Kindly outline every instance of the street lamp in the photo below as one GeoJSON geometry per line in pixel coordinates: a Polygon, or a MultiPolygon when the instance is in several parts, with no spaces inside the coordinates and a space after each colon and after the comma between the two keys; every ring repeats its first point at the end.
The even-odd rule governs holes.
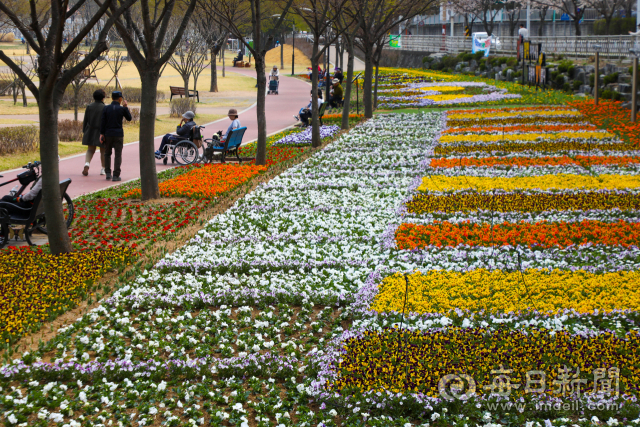
{"type": "Polygon", "coordinates": [[[633,64],[632,89],[632,101],[631,112],[631,122],[636,122],[637,110],[637,96],[638,64],[638,59],[640,56],[640,49],[634,48],[629,50],[630,54],[634,57],[633,64]]]}
{"type": "Polygon", "coordinates": [[[596,44],[592,47],[594,47],[595,53],[595,66],[594,89],[594,101],[595,105],[598,105],[599,101],[599,54],[601,50],[601,45],[596,44]]]}

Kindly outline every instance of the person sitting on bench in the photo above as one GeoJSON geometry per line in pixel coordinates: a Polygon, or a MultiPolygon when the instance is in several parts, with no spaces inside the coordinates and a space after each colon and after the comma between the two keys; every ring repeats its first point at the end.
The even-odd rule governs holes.
{"type": "Polygon", "coordinates": [[[159,149],[155,152],[155,156],[157,159],[161,159],[166,150],[166,146],[171,143],[176,143],[183,140],[188,139],[191,134],[192,130],[196,125],[196,123],[193,119],[196,115],[191,111],[187,111],[182,115],[182,119],[176,130],[177,135],[170,134],[166,134],[163,138],[159,149]]]}
{"type": "Polygon", "coordinates": [[[329,100],[329,106],[332,108],[337,108],[339,103],[341,103],[343,98],[343,89],[338,78],[333,78],[332,83],[331,96],[329,100]]]}
{"type": "Polygon", "coordinates": [[[234,66],[236,62],[241,61],[243,60],[243,56],[242,49],[239,49],[238,51],[238,55],[234,58],[233,62],[234,66]]]}
{"type": "MultiPolygon", "coordinates": [[[[294,119],[301,121],[305,126],[309,126],[309,119],[312,115],[312,106],[313,101],[311,96],[309,104],[305,107],[301,108],[298,115],[294,115],[294,119]]],[[[318,89],[318,108],[322,107],[323,101],[323,93],[321,89],[318,89]]],[[[310,92],[310,93],[312,97],[312,92],[310,92]]]]}
{"type": "Polygon", "coordinates": [[[224,147],[224,144],[232,130],[238,129],[242,126],[238,118],[237,110],[232,108],[228,112],[228,118],[232,121],[223,137],[222,135],[222,131],[218,131],[217,134],[220,138],[220,140],[217,146],[220,147],[224,147]]]}

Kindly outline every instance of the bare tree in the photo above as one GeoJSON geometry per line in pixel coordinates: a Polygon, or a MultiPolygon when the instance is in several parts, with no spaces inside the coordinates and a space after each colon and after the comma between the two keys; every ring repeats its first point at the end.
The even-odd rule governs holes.
{"type": "Polygon", "coordinates": [[[603,18],[605,22],[605,30],[606,34],[610,34],[610,28],[611,22],[615,14],[619,8],[623,6],[623,0],[584,0],[585,6],[590,7],[596,10],[603,18]]]}
{"type": "Polygon", "coordinates": [[[77,0],[72,6],[65,0],[50,0],[44,9],[41,2],[29,0],[30,12],[27,16],[18,15],[13,3],[1,0],[0,9],[22,34],[27,42],[38,56],[37,67],[38,86],[4,51],[0,50],[0,59],[16,73],[29,89],[36,99],[39,109],[40,133],[40,153],[42,164],[42,200],[46,216],[48,234],[51,252],[55,254],[66,253],[72,250],[63,213],[59,183],[58,150],[58,112],[65,90],[75,75],[81,72],[109,48],[105,40],[109,29],[117,18],[133,4],[135,0],[122,0],[119,7],[109,1],[100,5],[88,19],[79,25],[75,34],[63,48],[63,39],[68,19],[83,7],[88,5],[87,0],[77,0]],[[97,24],[102,26],[95,46],[84,58],[73,67],[62,72],[65,63],[88,34],[97,24]],[[103,19],[110,5],[113,9],[109,19],[103,19]]]}
{"type": "Polygon", "coordinates": [[[540,16],[540,24],[538,28],[538,36],[543,36],[545,31],[546,23],[546,16],[549,9],[549,5],[545,5],[535,4],[537,5],[533,5],[535,9],[539,10],[540,16]]]}
{"type": "Polygon", "coordinates": [[[350,100],[354,73],[355,47],[354,42],[363,20],[363,14],[359,13],[356,9],[348,6],[335,18],[335,25],[341,34],[342,45],[348,56],[347,67],[346,82],[344,88],[344,101],[343,103],[341,129],[349,129],[350,100]]]}
{"type": "MultiPolygon", "coordinates": [[[[115,90],[123,88],[119,79],[119,75],[120,69],[124,66],[125,60],[125,56],[122,50],[112,46],[108,51],[108,55],[105,59],[107,65],[112,72],[113,76],[109,81],[106,86],[108,86],[113,80],[115,90]]],[[[110,37],[113,41],[118,37],[117,31],[111,30],[110,33],[110,37]]]]}
{"type": "Polygon", "coordinates": [[[496,17],[501,12],[501,6],[494,0],[457,0],[447,3],[456,13],[473,15],[479,19],[483,23],[484,29],[488,35],[492,35],[494,30],[496,17]]]}
{"type": "Polygon", "coordinates": [[[198,77],[202,71],[206,52],[206,47],[196,30],[194,25],[190,24],[183,36],[182,42],[178,44],[173,55],[168,59],[167,63],[179,73],[183,80],[185,92],[188,95],[189,87],[189,82],[192,75],[195,79],[194,89],[196,89],[197,79],[196,70],[198,77]]]}
{"type": "MultiPolygon", "coordinates": [[[[115,26],[127,49],[131,59],[138,70],[141,80],[141,100],[139,141],[141,184],[141,199],[146,200],[160,198],[154,153],[155,149],[154,144],[156,112],[157,84],[163,68],[179,44],[186,29],[196,4],[196,0],[187,0],[183,3],[175,0],[149,0],[140,2],[136,7],[127,11],[115,21],[115,26]],[[175,31],[169,33],[173,12],[178,12],[178,24],[175,31]],[[177,5],[179,11],[175,11],[177,5]]],[[[116,8],[115,1],[122,5],[126,0],[113,0],[110,11],[115,14],[116,8]]]]}
{"type": "MultiPolygon", "coordinates": [[[[533,0],[533,2],[541,6],[546,6],[552,9],[556,9],[568,15],[572,20],[574,24],[576,35],[581,35],[580,21],[581,21],[585,12],[584,1],[582,0],[533,0]]],[[[619,0],[612,0],[617,2],[619,0]]]]}
{"type": "MultiPolygon", "coordinates": [[[[0,80],[7,82],[11,82],[10,87],[15,106],[17,103],[18,95],[22,94],[23,107],[27,107],[28,105],[26,94],[26,86],[24,81],[10,67],[8,70],[0,74],[0,80]]],[[[16,60],[16,63],[22,70],[29,79],[35,78],[36,74],[35,66],[33,57],[29,56],[29,61],[25,61],[24,59],[16,60]]]]}
{"type": "Polygon", "coordinates": [[[328,48],[340,35],[340,31],[345,29],[345,25],[337,25],[337,12],[341,11],[349,0],[296,0],[292,6],[293,12],[303,20],[308,28],[311,35],[313,35],[312,51],[310,59],[312,71],[312,147],[319,147],[321,144],[318,113],[318,66],[319,62],[325,53],[329,55],[328,48]],[[320,37],[326,37],[323,48],[320,47],[320,37]]]}
{"type": "Polygon", "coordinates": [[[211,58],[210,65],[211,71],[210,92],[218,92],[217,71],[216,57],[222,52],[224,56],[224,47],[229,36],[229,32],[224,25],[211,25],[215,20],[214,18],[218,12],[213,8],[214,3],[207,0],[198,0],[198,4],[197,15],[194,21],[199,33],[208,47],[211,58]]]}
{"type": "Polygon", "coordinates": [[[386,0],[355,0],[358,4],[357,9],[362,15],[360,30],[356,39],[356,45],[364,52],[365,71],[363,93],[364,114],[366,118],[371,118],[373,114],[373,86],[374,60],[376,53],[376,49],[380,47],[380,40],[400,24],[407,21],[417,15],[426,14],[430,9],[439,4],[439,0],[400,0],[396,1],[386,0]]]}
{"type": "Polygon", "coordinates": [[[504,10],[508,20],[509,28],[509,35],[513,37],[515,34],[515,30],[517,26],[520,22],[520,17],[523,7],[526,7],[526,4],[520,1],[510,1],[504,4],[504,10]]]}
{"type": "Polygon", "coordinates": [[[227,28],[253,56],[257,82],[257,101],[256,110],[258,126],[258,134],[256,154],[256,165],[265,165],[267,149],[266,144],[267,139],[265,106],[266,100],[266,88],[265,57],[267,48],[271,45],[274,36],[282,25],[291,6],[293,0],[284,0],[283,4],[258,0],[206,0],[212,2],[212,7],[218,12],[212,17],[217,24],[227,28]],[[274,23],[273,17],[276,13],[280,16],[274,23]],[[253,39],[249,40],[246,34],[251,34],[253,39]]]}
{"type": "MultiPolygon", "coordinates": [[[[73,91],[73,99],[72,103],[74,108],[74,120],[78,121],[79,96],[82,89],[88,80],[95,77],[96,72],[106,66],[106,61],[102,60],[100,55],[95,61],[91,63],[84,69],[73,77],[70,83],[73,91]]],[[[83,60],[85,55],[77,49],[69,57],[64,66],[63,73],[74,67],[83,60]]]]}

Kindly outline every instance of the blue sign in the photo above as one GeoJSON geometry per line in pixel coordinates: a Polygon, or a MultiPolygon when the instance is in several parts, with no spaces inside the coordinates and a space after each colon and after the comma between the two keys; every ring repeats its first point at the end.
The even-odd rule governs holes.
{"type": "Polygon", "coordinates": [[[561,16],[560,20],[563,21],[569,21],[571,20],[569,15],[565,13],[564,12],[561,16]]]}

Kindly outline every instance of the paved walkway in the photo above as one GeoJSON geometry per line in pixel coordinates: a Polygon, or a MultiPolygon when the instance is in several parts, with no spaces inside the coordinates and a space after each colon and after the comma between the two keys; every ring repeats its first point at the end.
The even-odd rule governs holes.
{"type": "MultiPolygon", "coordinates": [[[[282,76],[278,95],[267,95],[266,100],[266,117],[268,134],[276,133],[295,124],[294,114],[298,112],[300,108],[308,103],[310,84],[299,79],[282,76]]],[[[100,159],[97,152],[91,163],[91,168],[87,177],[81,174],[84,165],[85,155],[81,154],[63,159],[60,163],[60,179],[71,178],[72,182],[69,188],[68,193],[72,198],[112,186],[112,182],[99,175],[100,167],[100,159]]],[[[139,161],[139,142],[134,142],[125,145],[123,152],[122,176],[123,182],[140,178],[139,161]]],[[[258,132],[255,103],[252,107],[240,111],[239,118],[242,125],[248,128],[244,137],[245,142],[257,139],[258,132]]],[[[219,130],[225,131],[229,124],[229,119],[225,118],[208,124],[202,123],[206,128],[203,132],[204,138],[209,138],[219,130]]],[[[255,78],[256,74],[254,69],[234,69],[233,71],[255,78]]],[[[159,159],[155,164],[158,171],[164,170],[171,167],[171,162],[166,167],[159,159]]],[[[12,178],[20,169],[10,171],[0,172],[6,178],[12,178]]],[[[157,136],[155,140],[156,150],[159,146],[162,136],[157,136]]]]}

